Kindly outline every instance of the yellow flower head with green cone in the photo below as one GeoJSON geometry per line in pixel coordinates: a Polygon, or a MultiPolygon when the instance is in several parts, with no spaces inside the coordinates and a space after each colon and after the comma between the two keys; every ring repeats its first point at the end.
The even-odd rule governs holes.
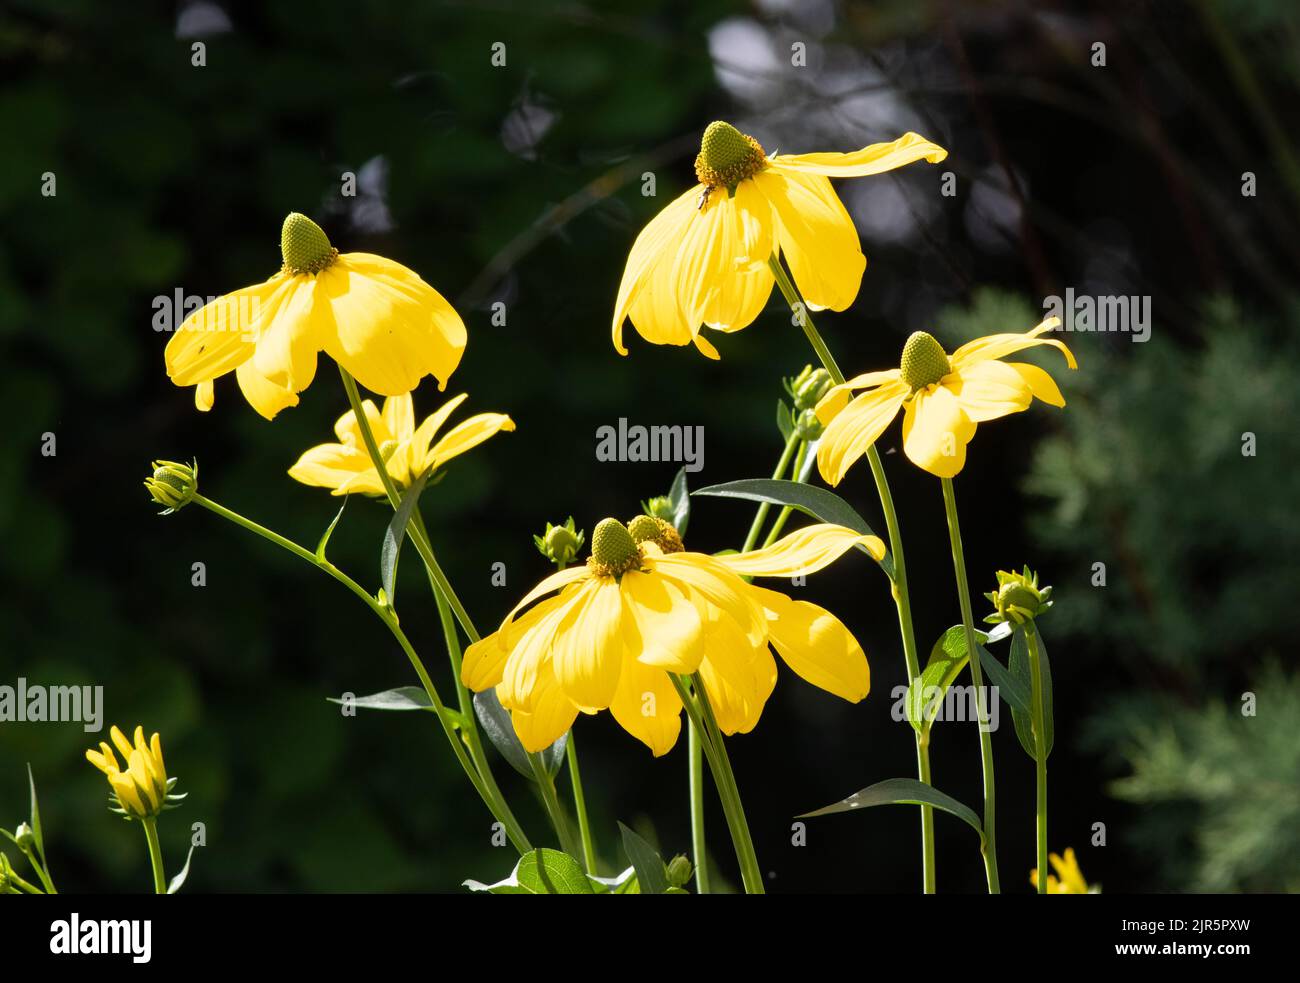
{"type": "MultiPolygon", "coordinates": [[[[399,488],[407,488],[424,473],[430,472],[502,431],[513,431],[516,426],[508,415],[497,413],[478,414],[459,423],[439,439],[437,435],[454,410],[467,398],[467,393],[455,396],[415,428],[412,397],[408,394],[386,398],[381,413],[371,400],[363,400],[362,407],[389,474],[399,488]]],[[[335,496],[356,493],[383,495],[385,490],[366,448],[356,416],[349,410],[334,425],[340,442],[323,444],[308,449],[288,472],[292,478],[307,485],[330,488],[335,496]]]]}
{"type": "MultiPolygon", "coordinates": [[[[1088,884],[1083,876],[1073,849],[1067,847],[1063,857],[1054,853],[1049,855],[1049,862],[1057,874],[1048,874],[1046,894],[1084,894],[1099,893],[1099,888],[1088,884]]],[[[1030,882],[1036,889],[1038,885],[1038,869],[1031,870],[1030,882]]]]}
{"type": "Polygon", "coordinates": [[[935,164],[947,156],[946,150],[914,133],[854,152],[767,156],[757,141],[720,120],[706,128],[695,167],[699,184],[670,203],[643,229],[632,246],[618,292],[612,325],[614,347],[626,356],[622,330],[628,318],[641,336],[654,344],[695,345],[706,357],[719,358],[716,348],[700,334],[702,325],[727,333],[750,325],[765,306],[774,282],[768,258],[783,255],[809,308],[843,310],[855,300],[866,263],[855,226],[828,179],[878,174],[923,159],[935,164]]]}
{"type": "Polygon", "coordinates": [[[306,389],[314,379],[318,353],[324,351],[367,389],[389,397],[411,392],[425,375],[433,375],[443,389],[461,359],[467,340],[465,325],[450,304],[414,272],[390,259],[367,253],[338,253],[317,223],[294,212],[284,220],[281,236],[282,268],[268,280],[218,298],[185,319],[165,348],[166,374],[179,386],[196,386],[195,405],[204,412],[213,406],[214,380],[232,371],[248,403],[267,420],[298,401],[298,393],[306,389]]]}
{"type": "Polygon", "coordinates": [[[464,685],[477,692],[494,687],[524,747],[533,753],[545,748],[569,730],[578,713],[609,709],[620,725],[659,756],[672,749],[679,735],[682,704],[668,674],[699,673],[723,733],[750,732],[775,686],[776,668],[769,643],[794,672],[818,687],[855,703],[868,694],[869,671],[865,653],[844,625],[822,607],[747,583],[744,576],[790,577],[820,570],[857,545],[879,560],[885,553],[881,540],[824,523],[803,528],[758,551],[716,557],[683,550],[675,529],[662,520],[641,515],[626,525],[611,517],[595,527],[589,563],[548,576],[522,599],[496,632],[467,648],[461,672],[464,685]]]}
{"type": "Polygon", "coordinates": [[[835,487],[902,409],[904,451],[914,464],[939,477],[952,478],[963,469],[967,447],[979,424],[1027,409],[1035,398],[1061,408],[1066,403],[1051,375],[1033,364],[1000,362],[1001,357],[1038,345],[1051,345],[1062,351],[1071,370],[1078,367],[1072,352],[1059,340],[1039,337],[1061,324],[1054,316],[1024,334],[998,334],[971,341],[948,355],[931,335],[917,331],[906,341],[899,369],[868,373],[831,388],[816,406],[817,417],[827,425],[816,454],[821,477],[835,487]],[[853,398],[853,390],[866,390],[853,398]]]}
{"type": "Polygon", "coordinates": [[[112,726],[110,735],[126,766],[124,770],[120,767],[112,746],[102,741],[98,750],[86,750],[86,759],[106,775],[120,811],[130,818],[145,819],[157,816],[170,803],[184,796],[168,795],[176,779],[169,780],[166,773],[159,734],[155,732],[146,744],[143,728],[138,725],[134,733],[134,743],[130,742],[117,726],[112,726]]]}

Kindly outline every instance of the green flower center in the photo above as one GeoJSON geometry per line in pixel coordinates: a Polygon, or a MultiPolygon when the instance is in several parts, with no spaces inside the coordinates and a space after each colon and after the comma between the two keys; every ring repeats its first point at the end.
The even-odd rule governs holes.
{"type": "Polygon", "coordinates": [[[588,566],[598,575],[617,577],[640,564],[642,559],[641,550],[628,529],[615,518],[606,518],[596,526],[592,536],[592,548],[588,566]]]}
{"type": "Polygon", "coordinates": [[[281,237],[281,250],[285,270],[294,275],[319,273],[333,263],[338,254],[319,225],[306,216],[295,212],[288,215],[283,223],[281,237]]]}
{"type": "Polygon", "coordinates": [[[638,544],[649,541],[654,543],[665,553],[681,552],[685,548],[675,527],[665,520],[647,515],[639,515],[630,521],[626,526],[633,540],[638,544]]]}
{"type": "Polygon", "coordinates": [[[700,151],[694,164],[698,180],[706,186],[733,189],[740,181],[751,177],[766,166],[766,155],[757,141],[724,121],[715,121],[709,125],[703,134],[700,151]]]}
{"type": "Polygon", "coordinates": [[[910,336],[904,346],[900,366],[901,379],[910,386],[913,392],[937,383],[952,371],[949,360],[942,347],[932,335],[918,331],[910,336]]]}

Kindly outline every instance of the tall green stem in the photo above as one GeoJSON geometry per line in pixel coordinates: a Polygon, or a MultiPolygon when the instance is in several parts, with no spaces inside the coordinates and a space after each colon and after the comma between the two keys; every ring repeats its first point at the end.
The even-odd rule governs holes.
{"type": "MultiPolygon", "coordinates": [[[[896,608],[909,681],[920,678],[921,670],[915,640],[902,538],[889,484],[877,449],[873,444],[866,452],[886,523],[890,554],[892,560],[891,589],[896,608]]],[[[835,384],[843,384],[845,378],[829,349],[816,328],[805,304],[777,257],[773,256],[768,260],[777,284],[807,339],[835,384]]],[[[936,886],[933,809],[924,805],[920,807],[923,848],[923,891],[933,894],[936,886]]],[[[919,779],[923,784],[931,784],[928,741],[919,734],[915,734],[919,779]]]]}
{"type": "Polygon", "coordinates": [[[419,656],[402,630],[391,608],[381,604],[363,588],[326,559],[320,558],[302,546],[196,493],[192,499],[195,503],[263,538],[318,568],[342,584],[365,603],[388,628],[400,645],[420,680],[454,753],[472,784],[521,854],[528,852],[532,848],[527,838],[508,810],[503,810],[500,803],[493,801],[456,733],[456,723],[452,720],[419,656]]]}
{"type": "Polygon", "coordinates": [[[688,726],[688,748],[690,811],[692,838],[692,851],[695,862],[695,876],[697,892],[701,894],[711,893],[711,880],[707,859],[705,836],[704,808],[703,756],[701,735],[692,717],[688,726]]]}
{"type": "Polygon", "coordinates": [[[975,632],[953,483],[950,478],[942,478],[942,485],[960,606],[970,667],[975,688],[983,775],[984,805],[983,824],[985,839],[983,853],[989,892],[995,894],[1000,892],[996,851],[995,822],[995,793],[994,770],[986,691],[975,632]]]}
{"type": "MultiPolygon", "coordinates": [[[[748,552],[753,548],[769,513],[771,503],[763,502],[759,506],[743,546],[740,552],[748,552]]],[[[797,433],[792,431],[786,442],[784,449],[772,476],[773,480],[781,479],[784,475],[792,457],[800,443],[797,433]]]]}
{"type": "Polygon", "coordinates": [[[704,754],[709,763],[720,798],[740,867],[743,886],[747,894],[765,894],[761,873],[736,783],[725,748],[723,737],[717,725],[701,678],[698,673],[688,679],[671,673],[670,678],[683,704],[692,725],[699,733],[704,754]]]}
{"type": "Polygon", "coordinates": [[[144,829],[151,862],[155,893],[161,895],[166,894],[167,890],[160,844],[157,832],[156,818],[151,817],[140,820],[144,829]]]}
{"type": "Polygon", "coordinates": [[[1043,681],[1036,625],[1031,624],[1025,629],[1030,664],[1033,693],[1033,722],[1036,756],[1036,827],[1038,879],[1037,888],[1039,894],[1045,894],[1047,885],[1048,844],[1047,833],[1047,759],[1043,681]]]}
{"type": "Polygon", "coordinates": [[[558,837],[563,851],[576,859],[583,858],[582,848],[575,837],[556,792],[553,777],[543,762],[540,754],[530,753],[527,757],[545,808],[558,837]]]}
{"type": "Polygon", "coordinates": [[[574,735],[571,729],[566,744],[566,756],[578,822],[584,868],[586,872],[593,875],[597,873],[594,846],[586,806],[574,735]]]}

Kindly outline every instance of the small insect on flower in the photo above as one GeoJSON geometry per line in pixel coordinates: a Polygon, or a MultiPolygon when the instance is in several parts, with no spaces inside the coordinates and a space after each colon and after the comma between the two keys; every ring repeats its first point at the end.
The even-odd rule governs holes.
{"type": "Polygon", "coordinates": [[[716,557],[684,550],[678,531],[664,520],[642,515],[626,525],[610,517],[595,526],[588,563],[550,575],[525,596],[496,631],[465,650],[462,681],[475,692],[494,687],[524,747],[533,753],[548,746],[570,729],[579,712],[593,713],[608,708],[621,726],[659,756],[671,749],[679,736],[682,705],[669,674],[699,674],[721,730],[728,735],[753,729],[776,683],[776,666],[769,643],[795,673],[817,686],[854,703],[868,695],[869,671],[864,651],[838,618],[816,605],[747,583],[745,576],[791,577],[820,570],[857,546],[878,560],[885,554],[882,541],[840,526],[821,524],[799,529],[763,550],[716,557]]]}
{"type": "Polygon", "coordinates": [[[147,744],[142,726],[137,726],[132,744],[117,726],[113,726],[109,735],[126,765],[125,771],[120,767],[112,746],[102,741],[97,749],[87,750],[85,754],[88,761],[105,774],[112,790],[109,808],[128,819],[144,819],[156,816],[165,809],[175,807],[186,795],[170,793],[177,779],[167,777],[159,734],[155,732],[147,744]]]}
{"type": "Polygon", "coordinates": [[[245,398],[258,413],[269,420],[285,407],[298,405],[298,394],[313,382],[319,352],[325,352],[367,389],[389,397],[411,392],[425,375],[433,374],[443,389],[461,359],[467,340],[465,325],[449,303],[414,272],[392,260],[368,253],[338,253],[318,224],[297,212],[284,220],[281,235],[282,268],[262,284],[246,287],[216,299],[185,319],[165,347],[166,374],[179,386],[196,386],[195,405],[206,412],[214,402],[213,381],[233,370],[245,398]]]}
{"type": "Polygon", "coordinates": [[[700,334],[703,326],[730,333],[748,326],[764,308],[775,281],[768,259],[780,254],[811,309],[845,310],[855,299],[866,263],[855,226],[828,179],[865,176],[885,172],[922,159],[936,164],[948,155],[945,149],[914,133],[850,153],[766,154],[759,142],[728,123],[716,120],[704,132],[694,167],[699,184],[667,205],[639,234],[630,251],[617,296],[612,323],[613,347],[626,356],[622,330],[628,318],[641,336],[653,344],[694,345],[707,357],[719,358],[716,348],[700,334]]]}
{"type": "Polygon", "coordinates": [[[1051,345],[1063,353],[1070,369],[1078,368],[1073,354],[1060,340],[1039,337],[1061,324],[1054,316],[1024,334],[1007,333],[984,337],[961,346],[949,356],[935,338],[926,332],[914,332],[905,344],[899,368],[860,375],[830,389],[816,406],[816,413],[826,427],[816,454],[821,476],[832,486],[838,485],[854,462],[868,450],[903,408],[903,448],[909,460],[938,477],[952,478],[964,468],[966,449],[979,424],[1027,409],[1035,398],[1061,408],[1066,402],[1051,375],[1032,364],[1001,362],[1002,357],[1034,346],[1051,345]],[[851,394],[858,389],[866,390],[855,397],[851,394]]]}

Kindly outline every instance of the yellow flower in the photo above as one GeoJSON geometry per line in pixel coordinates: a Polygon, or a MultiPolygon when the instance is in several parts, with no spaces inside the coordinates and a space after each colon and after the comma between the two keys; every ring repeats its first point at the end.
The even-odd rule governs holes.
{"type": "MultiPolygon", "coordinates": [[[[1055,853],[1049,854],[1049,861],[1057,875],[1048,874],[1046,894],[1083,894],[1096,893],[1096,888],[1090,887],[1083,876],[1072,848],[1067,848],[1063,858],[1055,853]]],[[[1038,885],[1038,871],[1035,867],[1030,873],[1030,882],[1036,889],[1038,885]]]]}
{"type": "MultiPolygon", "coordinates": [[[[435,443],[434,439],[452,412],[468,397],[463,393],[448,401],[416,428],[411,395],[404,394],[386,399],[381,414],[372,401],[364,399],[362,406],[389,473],[398,487],[407,488],[424,473],[430,472],[502,431],[514,431],[515,425],[508,415],[496,413],[478,414],[456,425],[435,443]]],[[[335,423],[335,432],[341,442],[318,445],[307,450],[288,472],[291,477],[307,485],[331,488],[334,495],[354,493],[383,495],[384,487],[366,449],[355,414],[349,410],[335,423]]]]}
{"type": "Polygon", "coordinates": [[[707,357],[719,358],[715,347],[700,335],[701,324],[728,333],[749,325],[766,305],[774,281],[768,258],[782,253],[809,308],[845,310],[855,299],[866,263],[854,225],[828,178],[856,177],[880,173],[923,159],[936,164],[948,155],[944,149],[914,133],[854,152],[767,156],[758,142],[724,122],[714,122],[706,129],[695,165],[699,184],[669,204],[641,232],[630,251],[617,298],[612,324],[614,345],[620,354],[628,354],[622,339],[624,321],[629,317],[640,336],[655,344],[694,345],[707,357]]]}
{"type": "Polygon", "coordinates": [[[835,487],[853,464],[874,443],[902,407],[904,451],[915,464],[937,476],[951,478],[963,470],[967,445],[975,433],[977,424],[1027,409],[1034,398],[1061,408],[1066,403],[1050,374],[1032,364],[999,362],[1002,357],[1036,345],[1051,345],[1063,352],[1071,369],[1078,367],[1072,352],[1058,340],[1038,337],[1061,323],[1053,316],[1024,334],[1007,333],[989,336],[964,344],[949,356],[929,333],[915,331],[904,347],[900,368],[863,374],[829,390],[816,408],[817,416],[827,425],[818,448],[818,466],[823,479],[835,487]],[[849,402],[853,390],[867,389],[849,402]]]}
{"type": "Polygon", "coordinates": [[[721,729],[728,734],[751,731],[775,685],[776,669],[769,643],[794,672],[818,687],[855,703],[869,690],[869,668],[862,648],[840,621],[821,607],[746,583],[743,576],[791,576],[815,572],[858,545],[878,559],[885,554],[882,541],[839,526],[820,524],[798,530],[763,550],[718,557],[682,550],[654,518],[642,516],[627,527],[611,518],[595,527],[589,563],[550,575],[527,594],[494,633],[467,648],[461,673],[464,683],[475,692],[494,687],[503,706],[510,710],[516,733],[527,750],[540,751],[567,732],[579,711],[591,713],[608,708],[620,725],[659,756],[671,749],[679,736],[681,704],[668,673],[699,673],[721,729]]]}
{"type": "Polygon", "coordinates": [[[155,733],[146,745],[143,728],[139,726],[134,731],[134,747],[118,727],[112,726],[110,735],[127,766],[125,772],[120,768],[112,747],[106,742],[100,742],[99,750],[86,750],[86,759],[105,774],[120,807],[129,817],[142,819],[158,815],[168,803],[169,783],[164,764],[159,733],[155,733]]]}
{"type": "Polygon", "coordinates": [[[426,374],[433,374],[443,389],[458,364],[466,344],[466,327],[448,302],[414,272],[391,260],[367,253],[338,254],[316,222],[294,212],[285,219],[281,234],[282,268],[268,280],[218,298],[185,319],[165,348],[167,375],[179,386],[196,385],[196,407],[205,411],[213,406],[213,380],[233,370],[249,405],[268,420],[297,400],[314,378],[318,353],[324,351],[368,389],[381,395],[394,396],[412,391],[426,374]]]}

